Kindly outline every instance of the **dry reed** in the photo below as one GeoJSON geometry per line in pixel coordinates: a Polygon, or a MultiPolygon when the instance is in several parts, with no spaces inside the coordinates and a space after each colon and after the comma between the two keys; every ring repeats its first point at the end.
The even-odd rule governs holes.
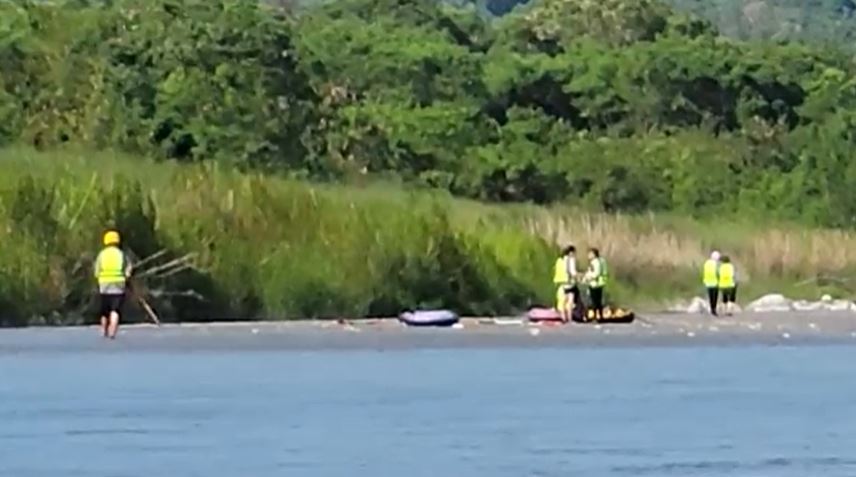
{"type": "Polygon", "coordinates": [[[578,246],[597,246],[609,258],[615,268],[620,270],[663,269],[697,269],[714,248],[729,256],[744,271],[743,276],[790,278],[845,274],[856,268],[856,233],[842,230],[798,230],[786,227],[755,228],[726,223],[721,225],[716,235],[727,235],[730,228],[735,232],[726,245],[717,245],[707,234],[711,227],[699,227],[695,231],[674,230],[661,226],[655,216],[642,219],[615,215],[586,213],[572,210],[551,210],[541,209],[532,211],[522,220],[527,231],[559,246],[572,243],[578,246]]]}

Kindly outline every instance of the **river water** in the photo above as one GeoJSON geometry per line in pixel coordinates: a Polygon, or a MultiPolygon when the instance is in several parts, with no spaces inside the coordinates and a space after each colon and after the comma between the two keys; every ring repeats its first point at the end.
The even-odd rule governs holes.
{"type": "Polygon", "coordinates": [[[91,477],[146,476],[262,477],[273,476],[508,476],[856,476],[856,348],[835,346],[677,347],[614,348],[334,350],[209,350],[119,349],[121,340],[98,349],[20,349],[0,354],[0,477],[91,477]]]}

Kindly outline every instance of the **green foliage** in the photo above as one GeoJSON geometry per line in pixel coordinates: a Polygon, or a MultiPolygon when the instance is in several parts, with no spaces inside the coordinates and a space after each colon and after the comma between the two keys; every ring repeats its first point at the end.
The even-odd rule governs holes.
{"type": "MultiPolygon", "coordinates": [[[[464,197],[507,202],[565,203],[613,212],[672,211],[699,217],[733,213],[835,226],[853,225],[851,188],[856,67],[844,51],[785,41],[741,41],[719,34],[713,24],[737,24],[713,18],[703,3],[676,0],[677,10],[658,0],[535,0],[516,6],[509,1],[332,0],[272,8],[252,0],[143,0],[39,2],[1,0],[0,5],[0,144],[22,142],[44,149],[68,143],[95,149],[116,150],[163,160],[211,162],[302,178],[362,182],[377,179],[442,189],[464,197]],[[489,11],[508,13],[498,19],[485,14],[489,11]]],[[[806,15],[821,11],[844,27],[851,21],[848,3],[770,1],[746,4],[738,13],[752,21],[767,17],[754,10],[800,12],[803,32],[815,27],[806,15]]]]}
{"type": "MultiPolygon", "coordinates": [[[[316,186],[290,180],[232,172],[211,164],[177,165],[108,153],[63,151],[47,153],[12,147],[0,151],[5,172],[0,182],[0,325],[79,324],[94,320],[92,264],[106,226],[121,229],[127,249],[140,258],[165,249],[168,258],[196,253],[197,268],[149,282],[150,288],[174,294],[157,294],[154,304],[168,321],[321,318],[394,315],[407,308],[448,307],[472,315],[509,315],[535,304],[550,305],[553,293],[551,274],[556,244],[571,239],[581,248],[597,244],[606,254],[612,270],[609,300],[626,305],[650,304],[656,300],[682,298],[698,292],[698,263],[713,243],[738,258],[742,277],[752,277],[743,289],[753,297],[775,288],[814,298],[818,287],[793,287],[793,283],[817,277],[835,277],[853,270],[856,259],[856,235],[833,231],[782,230],[756,220],[743,205],[757,199],[780,217],[789,218],[796,214],[819,214],[819,219],[853,213],[853,201],[824,209],[822,197],[856,178],[851,167],[840,170],[841,180],[807,184],[816,193],[799,198],[795,182],[779,185],[774,175],[743,179],[720,165],[729,158],[730,145],[693,133],[699,137],[661,136],[639,154],[639,140],[630,138],[569,143],[556,150],[580,172],[567,181],[582,189],[585,200],[618,210],[624,201],[655,206],[679,193],[681,201],[720,217],[743,215],[748,222],[702,222],[672,217],[589,215],[576,209],[505,205],[500,207],[454,199],[439,193],[407,191],[384,184],[365,188],[316,186]],[[697,167],[711,175],[700,187],[674,188],[697,167]],[[759,185],[740,200],[724,200],[750,181],[759,185]],[[639,156],[638,170],[623,170],[621,158],[633,152],[639,156]],[[731,188],[711,198],[707,185],[732,181],[731,188]],[[636,175],[661,169],[659,178],[636,175]]],[[[794,168],[802,173],[823,165],[820,156],[807,156],[794,168]]],[[[131,321],[146,319],[131,303],[127,318],[131,321]]]]}
{"type": "Polygon", "coordinates": [[[549,271],[553,250],[547,243],[507,224],[485,222],[475,228],[453,223],[450,211],[457,204],[442,196],[376,189],[329,190],[295,182],[234,173],[207,166],[170,167],[136,158],[117,160],[108,157],[66,153],[55,156],[17,149],[0,154],[0,160],[14,171],[0,179],[0,257],[0,315],[6,324],[36,323],[56,313],[73,323],[91,319],[92,263],[103,229],[114,226],[122,231],[127,249],[140,258],[166,249],[171,257],[193,252],[199,255],[199,270],[181,273],[157,285],[173,291],[194,291],[204,296],[204,301],[168,297],[156,302],[164,315],[174,319],[220,319],[390,316],[412,307],[449,307],[468,314],[505,314],[525,308],[533,300],[550,295],[549,271]],[[137,171],[138,179],[127,179],[128,171],[137,171]],[[99,172],[88,172],[89,165],[97,165],[99,172]]]}
{"type": "Polygon", "coordinates": [[[27,127],[23,137],[39,146],[71,141],[96,146],[118,147],[166,158],[187,159],[219,158],[243,165],[266,165],[272,162],[299,163],[305,154],[299,139],[309,111],[304,104],[311,96],[303,77],[296,72],[291,43],[291,23],[248,1],[234,0],[203,1],[123,0],[102,6],[95,5],[27,3],[15,10],[30,22],[4,22],[5,40],[0,43],[0,59],[6,79],[6,95],[0,95],[0,118],[8,115],[8,93],[22,100],[27,127]]]}

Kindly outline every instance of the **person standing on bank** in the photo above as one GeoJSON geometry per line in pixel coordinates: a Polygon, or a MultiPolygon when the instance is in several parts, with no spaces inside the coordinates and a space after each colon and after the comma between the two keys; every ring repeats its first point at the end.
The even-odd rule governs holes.
{"type": "Polygon", "coordinates": [[[736,291],[737,285],[735,268],[729,256],[723,256],[719,267],[718,276],[718,287],[722,298],[722,302],[725,308],[726,315],[731,316],[736,303],[736,291]]]}
{"type": "Polygon", "coordinates": [[[710,312],[713,316],[717,316],[717,305],[719,290],[719,267],[720,253],[717,251],[713,251],[709,259],[705,261],[703,268],[703,284],[707,291],[709,300],[710,312]]]}
{"type": "Polygon", "coordinates": [[[104,337],[115,339],[118,331],[119,322],[127,288],[127,280],[131,275],[132,267],[127,255],[120,247],[121,238],[118,232],[111,230],[105,233],[103,240],[104,247],[97,257],[94,266],[94,274],[98,283],[100,303],[99,308],[100,321],[104,337]]]}
{"type": "Polygon", "coordinates": [[[563,322],[567,323],[571,320],[576,303],[579,298],[579,292],[577,284],[578,273],[576,268],[575,249],[574,245],[569,245],[562,250],[562,255],[556,261],[554,267],[554,277],[553,281],[557,288],[556,294],[557,306],[558,311],[561,313],[563,322]]]}
{"type": "Polygon", "coordinates": [[[595,319],[602,319],[604,306],[604,289],[606,285],[608,276],[608,271],[606,261],[600,255],[599,249],[591,247],[588,254],[589,264],[588,270],[585,276],[588,285],[591,304],[595,319]]]}

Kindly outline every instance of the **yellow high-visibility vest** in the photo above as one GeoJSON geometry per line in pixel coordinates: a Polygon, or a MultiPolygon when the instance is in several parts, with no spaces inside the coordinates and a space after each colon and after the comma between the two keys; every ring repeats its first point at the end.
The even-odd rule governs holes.
{"type": "Polygon", "coordinates": [[[724,263],[720,265],[719,270],[718,284],[719,288],[733,288],[736,286],[735,277],[735,269],[733,264],[729,263],[724,263]]]}
{"type": "Polygon", "coordinates": [[[554,271],[553,284],[566,284],[570,282],[570,279],[568,271],[565,257],[561,257],[556,260],[554,267],[554,271]]]}
{"type": "Polygon", "coordinates": [[[123,252],[118,248],[114,246],[110,246],[101,251],[97,259],[98,267],[96,275],[99,285],[120,284],[125,283],[126,279],[124,271],[125,267],[125,257],[123,252]]]}
{"type": "Polygon", "coordinates": [[[719,266],[718,262],[712,259],[708,259],[704,264],[703,273],[703,282],[705,287],[710,288],[715,288],[719,286],[719,266]]]}
{"type": "Polygon", "coordinates": [[[606,261],[601,257],[599,257],[594,259],[598,264],[598,274],[594,276],[590,286],[597,288],[599,287],[603,287],[607,284],[608,276],[608,270],[606,261]]]}

